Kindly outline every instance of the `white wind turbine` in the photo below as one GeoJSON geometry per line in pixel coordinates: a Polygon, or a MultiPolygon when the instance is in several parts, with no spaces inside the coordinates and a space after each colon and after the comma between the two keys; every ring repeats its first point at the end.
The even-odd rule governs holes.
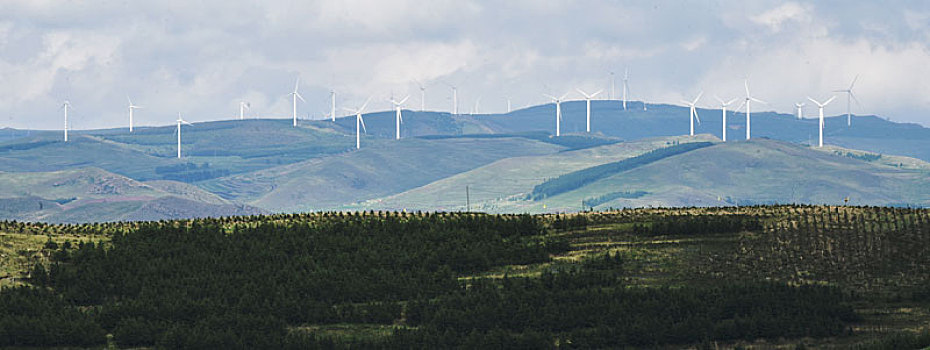
{"type": "Polygon", "coordinates": [[[749,140],[751,137],[751,102],[753,101],[765,104],[767,104],[767,102],[761,100],[751,96],[750,91],[748,85],[748,78],[744,82],[746,97],[744,101],[741,105],[737,110],[745,106],[746,108],[746,140],[749,140]]]}
{"type": "Polygon", "coordinates": [[[832,91],[835,92],[841,92],[847,94],[847,126],[851,126],[851,101],[854,100],[859,106],[859,102],[853,93],[852,90],[859,76],[860,75],[856,75],[856,76],[850,85],[847,89],[837,90],[832,91]]]}
{"type": "Polygon", "coordinates": [[[240,100],[239,107],[240,111],[239,116],[239,120],[243,120],[244,118],[245,110],[250,110],[250,106],[251,107],[249,102],[241,101],[240,100]]]}
{"type": "Polygon", "coordinates": [[[452,100],[453,104],[452,109],[452,114],[454,115],[458,115],[457,100],[457,87],[452,85],[450,85],[450,86],[452,90],[452,100]]]}
{"type": "Polygon", "coordinates": [[[796,111],[796,115],[799,120],[803,118],[803,113],[802,109],[805,105],[805,103],[801,102],[799,103],[795,103],[796,111]]]}
{"type": "Polygon", "coordinates": [[[182,119],[181,114],[179,111],[178,115],[176,132],[177,136],[177,158],[180,159],[181,157],[181,125],[183,124],[192,125],[192,124],[182,119]]]}
{"type": "Polygon", "coordinates": [[[294,91],[288,94],[292,96],[293,102],[293,126],[296,127],[297,125],[297,100],[299,99],[304,102],[306,102],[303,97],[299,94],[298,90],[299,86],[299,77],[296,79],[294,91]]]}
{"type": "MultiPolygon", "coordinates": [[[[627,109],[627,105],[628,83],[629,71],[626,67],[624,77],[622,82],[623,84],[622,101],[623,109],[625,110],[627,109]]],[[[644,111],[645,109],[645,101],[643,101],[644,105],[644,111]]]]}
{"type": "Polygon", "coordinates": [[[556,137],[560,136],[560,124],[562,117],[561,109],[560,105],[562,101],[568,94],[568,92],[560,97],[555,97],[551,95],[545,94],[543,95],[550,98],[555,103],[556,107],[556,137]]]}
{"type": "Polygon", "coordinates": [[[395,119],[396,127],[396,134],[395,136],[396,140],[400,140],[400,131],[401,123],[403,122],[402,117],[402,106],[407,100],[409,97],[408,95],[399,101],[397,101],[392,98],[390,100],[395,109],[395,113],[396,115],[395,119]]]}
{"type": "Polygon", "coordinates": [[[64,142],[68,142],[68,129],[69,131],[68,115],[69,109],[73,108],[69,100],[65,100],[60,109],[64,109],[64,142]]]}
{"type": "Polygon", "coordinates": [[[824,107],[835,99],[835,96],[832,96],[831,98],[822,103],[819,102],[809,97],[807,98],[814,103],[819,107],[819,140],[818,147],[823,147],[823,139],[824,117],[824,107]]]}
{"type": "Polygon", "coordinates": [[[591,94],[590,95],[580,89],[575,89],[584,96],[586,101],[586,132],[591,133],[591,100],[603,91],[599,90],[591,94]]]}
{"type": "Polygon", "coordinates": [[[356,114],[356,148],[360,150],[360,136],[362,129],[366,129],[365,130],[367,134],[367,129],[365,126],[362,116],[362,114],[367,105],[370,101],[370,97],[361,107],[355,110],[348,108],[343,107],[346,110],[355,114],[356,114]]]}
{"type": "Polygon", "coordinates": [[[690,107],[690,135],[694,137],[694,122],[696,118],[699,124],[700,120],[696,108],[696,104],[703,94],[702,90],[693,101],[682,100],[682,102],[690,107]]]}
{"type": "Polygon", "coordinates": [[[134,105],[129,97],[127,95],[127,99],[129,103],[128,107],[129,113],[129,133],[133,132],[133,115],[134,109],[140,109],[144,107],[134,105]]]}
{"type": "Polygon", "coordinates": [[[415,79],[416,84],[417,84],[420,91],[421,99],[420,98],[421,105],[420,112],[425,111],[425,86],[415,79]]]}
{"type": "Polygon", "coordinates": [[[333,122],[337,121],[335,117],[336,113],[336,94],[335,89],[331,90],[331,105],[330,118],[331,116],[333,122]]]}
{"type": "Polygon", "coordinates": [[[735,98],[728,101],[724,101],[718,97],[714,96],[720,103],[722,110],[722,141],[726,143],[727,137],[727,107],[733,103],[738,99],[735,98]]]}

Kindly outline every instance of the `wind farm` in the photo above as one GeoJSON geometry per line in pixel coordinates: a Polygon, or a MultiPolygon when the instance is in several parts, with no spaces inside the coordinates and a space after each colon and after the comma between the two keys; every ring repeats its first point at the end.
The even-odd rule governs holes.
{"type": "Polygon", "coordinates": [[[8,2],[0,26],[0,258],[0,348],[57,349],[351,349],[930,349],[930,105],[928,16],[930,5],[918,3],[737,2],[520,2],[270,1],[257,3],[8,2]]]}

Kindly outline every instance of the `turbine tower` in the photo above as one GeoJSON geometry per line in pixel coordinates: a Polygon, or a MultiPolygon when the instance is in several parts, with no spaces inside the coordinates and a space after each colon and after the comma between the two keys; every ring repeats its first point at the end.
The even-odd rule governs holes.
{"type": "Polygon", "coordinates": [[[857,80],[859,75],[856,76],[850,85],[847,89],[837,90],[832,91],[835,92],[847,93],[847,126],[851,126],[851,101],[854,100],[859,106],[859,102],[853,93],[852,90],[857,80]]]}
{"type": "Polygon", "coordinates": [[[69,109],[73,109],[69,100],[65,100],[60,109],[64,109],[64,142],[68,142],[68,132],[69,128],[68,117],[68,113],[69,109]]]}
{"type": "Polygon", "coordinates": [[[245,110],[250,110],[250,102],[240,101],[239,106],[240,107],[239,120],[243,120],[244,118],[244,114],[245,110]]]}
{"type": "Polygon", "coordinates": [[[591,99],[595,97],[603,91],[599,90],[590,95],[585,92],[581,90],[576,88],[576,90],[584,96],[586,101],[586,132],[591,133],[591,99]]]}
{"type": "MultiPolygon", "coordinates": [[[[629,72],[628,68],[626,68],[623,80],[623,86],[622,101],[623,109],[626,111],[627,107],[628,82],[629,72]]],[[[645,110],[645,100],[644,103],[644,112],[645,110]]]]}
{"type": "Polygon", "coordinates": [[[700,120],[696,108],[696,104],[703,94],[702,90],[693,101],[682,100],[682,102],[689,106],[690,106],[690,136],[694,136],[694,122],[696,118],[699,124],[700,120]]]}
{"type": "Polygon", "coordinates": [[[416,84],[417,84],[420,91],[421,99],[420,98],[421,104],[420,112],[425,111],[425,86],[415,79],[416,84]]]}
{"type": "Polygon", "coordinates": [[[333,122],[337,121],[335,117],[336,113],[336,93],[333,88],[333,90],[331,90],[331,105],[330,118],[331,116],[333,122]]]}
{"type": "Polygon", "coordinates": [[[395,121],[396,123],[396,132],[395,139],[398,140],[400,139],[400,129],[402,121],[402,114],[401,109],[402,105],[406,102],[409,97],[408,95],[401,100],[397,101],[392,98],[390,100],[395,109],[396,115],[395,121]]]}
{"type": "Polygon", "coordinates": [[[304,102],[306,102],[303,97],[299,94],[298,90],[299,86],[299,77],[296,79],[294,91],[289,94],[292,96],[293,102],[293,126],[296,127],[297,125],[297,100],[299,99],[304,102]]]}
{"type": "Polygon", "coordinates": [[[361,107],[355,110],[343,107],[344,109],[355,114],[356,114],[356,149],[360,149],[360,135],[363,128],[367,134],[367,128],[365,128],[364,119],[363,121],[362,114],[370,100],[370,97],[361,107]]]}
{"type": "Polygon", "coordinates": [[[722,110],[722,141],[726,143],[727,137],[727,107],[736,101],[737,99],[733,99],[728,101],[724,101],[718,97],[714,97],[720,102],[722,110]]]}
{"type": "Polygon", "coordinates": [[[800,103],[795,103],[796,111],[796,115],[799,120],[803,118],[803,114],[802,107],[806,106],[804,105],[806,104],[802,102],[800,103]]]}
{"type": "Polygon", "coordinates": [[[746,97],[743,103],[737,110],[743,106],[747,107],[746,108],[746,140],[749,140],[751,137],[751,102],[753,101],[765,104],[767,104],[767,102],[761,100],[751,96],[750,91],[748,84],[748,78],[744,82],[746,97]]]}
{"type": "Polygon", "coordinates": [[[177,136],[177,158],[180,159],[181,157],[181,125],[183,124],[192,125],[192,124],[182,119],[181,114],[180,112],[178,113],[177,126],[176,132],[177,136]]]}
{"type": "Polygon", "coordinates": [[[453,103],[452,114],[454,115],[458,115],[457,102],[457,87],[453,86],[450,85],[452,90],[453,96],[452,95],[453,103]]]}
{"type": "Polygon", "coordinates": [[[814,103],[819,107],[819,140],[818,147],[823,148],[823,139],[824,117],[824,112],[823,114],[824,107],[835,99],[835,96],[832,96],[831,98],[822,103],[819,102],[809,97],[807,98],[814,103]]]}
{"type": "Polygon", "coordinates": [[[138,109],[142,108],[141,106],[137,106],[132,103],[131,99],[127,95],[127,99],[129,103],[128,107],[129,113],[129,133],[133,132],[133,113],[134,109],[138,109]]]}
{"type": "Polygon", "coordinates": [[[555,97],[547,94],[543,94],[554,101],[556,105],[556,137],[560,136],[560,124],[562,117],[561,109],[560,105],[562,101],[568,94],[568,92],[560,97],[555,97]]]}

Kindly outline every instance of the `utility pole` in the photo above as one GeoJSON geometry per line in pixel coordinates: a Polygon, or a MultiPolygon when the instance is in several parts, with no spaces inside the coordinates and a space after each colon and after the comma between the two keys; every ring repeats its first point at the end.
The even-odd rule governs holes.
{"type": "Polygon", "coordinates": [[[469,212],[470,210],[470,198],[469,187],[470,186],[466,185],[466,212],[469,212]]]}

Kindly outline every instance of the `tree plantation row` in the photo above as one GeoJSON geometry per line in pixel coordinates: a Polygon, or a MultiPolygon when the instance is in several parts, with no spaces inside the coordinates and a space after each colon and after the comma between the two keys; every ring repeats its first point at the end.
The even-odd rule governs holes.
{"type": "MultiPolygon", "coordinates": [[[[183,348],[539,348],[694,347],[719,342],[737,344],[766,339],[859,339],[858,325],[867,321],[857,308],[889,295],[921,307],[929,297],[926,248],[930,232],[930,211],[917,209],[796,206],[759,206],[735,208],[657,208],[557,215],[490,215],[474,213],[416,213],[386,212],[293,214],[137,223],[109,223],[67,226],[0,221],[0,232],[49,237],[23,274],[28,284],[0,290],[0,346],[97,346],[183,348]],[[107,240],[58,243],[51,238],[66,232],[70,235],[99,235],[107,240]],[[346,336],[325,332],[325,328],[341,326],[361,330],[346,336]],[[654,257],[661,257],[673,272],[655,275],[654,257]],[[375,336],[360,331],[374,325],[387,331],[375,336]]],[[[923,342],[921,336],[895,333],[867,339],[868,349],[923,342]]]]}

